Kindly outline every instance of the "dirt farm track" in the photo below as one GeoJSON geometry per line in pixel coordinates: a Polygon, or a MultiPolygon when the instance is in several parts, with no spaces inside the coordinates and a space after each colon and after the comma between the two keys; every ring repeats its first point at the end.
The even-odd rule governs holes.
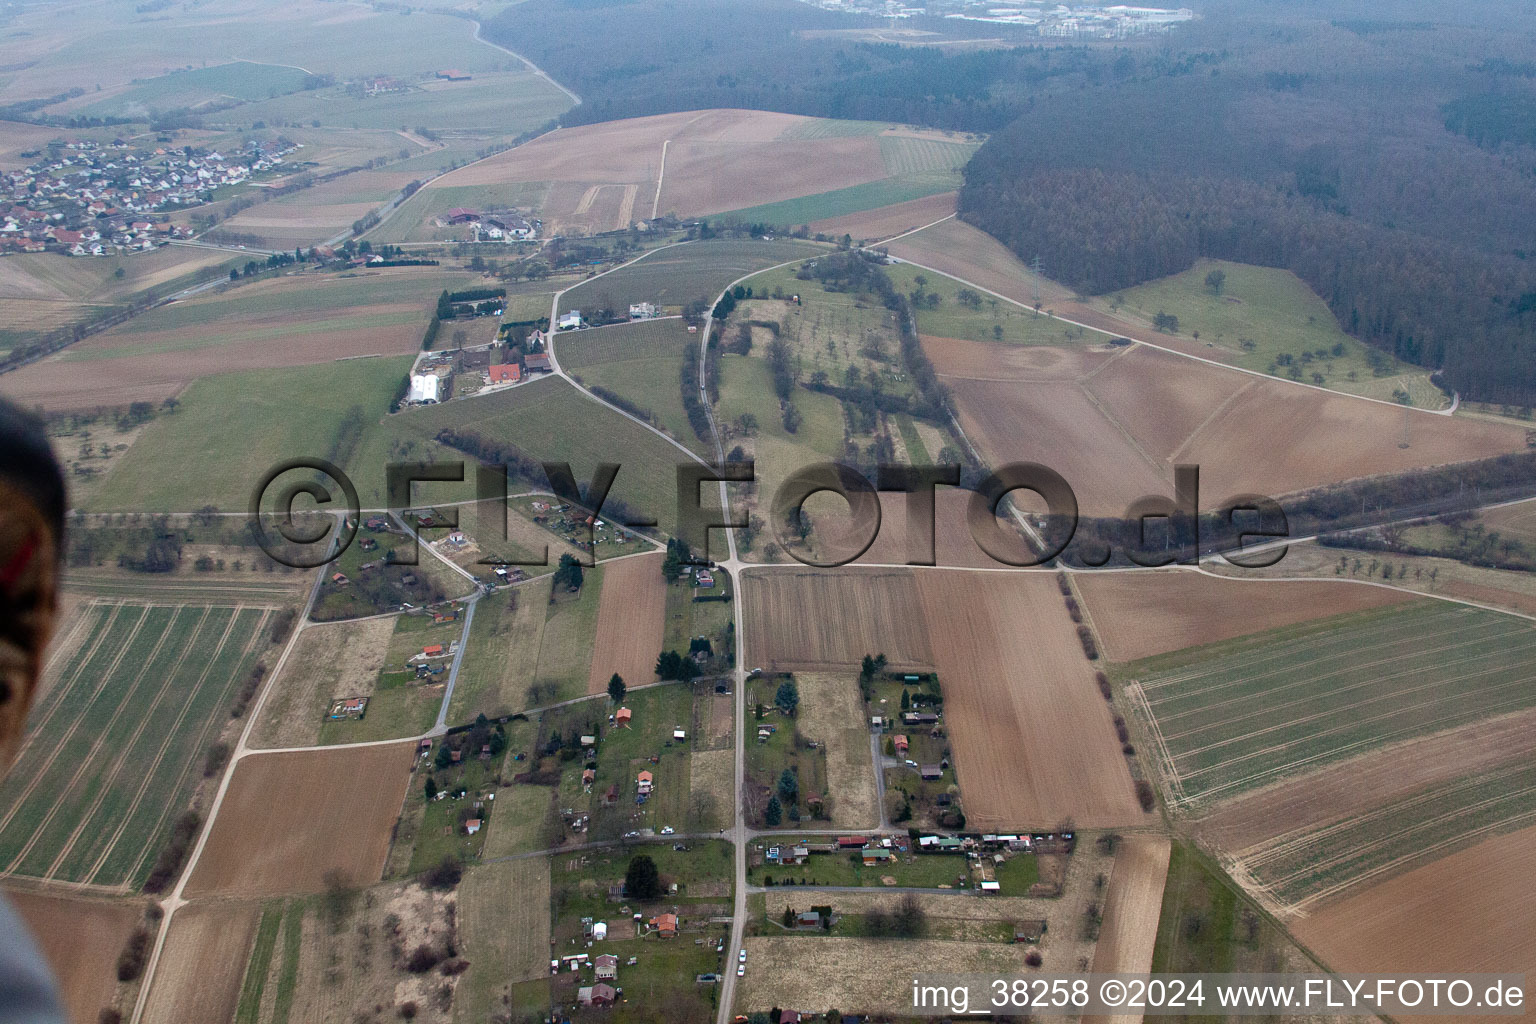
{"type": "Polygon", "coordinates": [[[200,860],[185,887],[188,898],[204,895],[255,897],[324,891],[326,874],[334,868],[344,873],[352,885],[368,885],[380,879],[392,829],[402,804],[417,743],[408,742],[355,749],[320,750],[253,756],[240,761],[200,860]]]}

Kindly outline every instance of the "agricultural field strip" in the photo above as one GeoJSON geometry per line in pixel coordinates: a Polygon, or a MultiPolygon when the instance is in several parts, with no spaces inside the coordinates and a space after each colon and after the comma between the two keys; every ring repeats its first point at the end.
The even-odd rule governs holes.
{"type": "MultiPolygon", "coordinates": [[[[94,878],[114,853],[129,824],[155,779],[155,775],[180,733],[180,726],[195,705],[192,701],[186,701],[152,758],[137,757],[135,748],[156,715],[151,713],[141,716],[131,735],[123,740],[114,739],[121,751],[110,763],[92,802],[85,809],[74,809],[78,822],[42,875],[50,878],[65,864],[88,826],[109,796],[120,797],[112,792],[112,785],[127,765],[136,770],[143,769],[144,775],[125,812],[112,816],[120,819],[116,828],[106,838],[105,844],[84,874],[85,879],[94,878]]],[[[192,626],[187,642],[176,653],[173,663],[164,670],[159,688],[151,697],[151,710],[163,704],[175,683],[179,683],[178,674],[214,609],[231,613],[222,627],[215,625],[222,632],[191,691],[197,693],[212,673],[238,624],[248,629],[240,656],[242,660],[252,652],[272,609],[268,607],[222,606],[204,605],[202,617],[192,626]],[[243,611],[259,612],[260,616],[254,628],[241,616],[243,611]]],[[[178,606],[150,655],[146,658],[113,718],[113,722],[132,721],[132,716],[124,719],[123,710],[139,696],[140,683],[155,665],[155,657],[173,632],[184,606],[178,606]]],[[[89,767],[108,737],[104,732],[95,742],[61,792],[70,793],[89,767]]],[[[6,870],[15,870],[31,852],[38,840],[46,835],[46,828],[40,825],[6,870]]],[[[131,874],[139,871],[151,850],[139,849],[131,874]]],[[[51,757],[29,785],[27,793],[40,781],[54,762],[51,757]]],[[[184,764],[176,782],[178,792],[192,766],[184,764]]],[[[44,825],[66,804],[61,801],[50,806],[44,825]]],[[[209,721],[200,732],[198,743],[203,742],[215,722],[209,721]]],[[[6,825],[25,801],[20,799],[5,819],[6,825]]],[[[61,699],[70,687],[62,682],[58,689],[61,699]]],[[[162,809],[156,824],[163,821],[170,809],[162,809]]],[[[76,663],[79,670],[89,663],[88,658],[76,663]]],[[[233,675],[219,689],[226,689],[233,675]]],[[[109,630],[103,629],[99,635],[104,638],[109,630]]],[[[101,837],[93,836],[93,842],[101,842],[101,837]]]]}
{"type": "MultiPolygon", "coordinates": [[[[4,832],[41,782],[48,768],[59,756],[81,724],[81,718],[76,718],[67,728],[63,735],[10,807],[0,819],[0,833],[4,832]]],[[[89,697],[93,703],[106,687],[116,666],[124,659],[148,616],[149,608],[144,606],[142,615],[132,626],[128,636],[122,641],[110,663],[98,676],[97,686],[89,697]]],[[[64,697],[69,687],[62,683],[55,687],[57,697],[45,717],[29,730],[29,737],[24,743],[18,760],[23,759],[32,743],[50,723],[54,713],[65,703],[64,697]]],[[[110,627],[110,622],[108,627],[102,630],[103,640],[110,627]]]]}
{"type": "MultiPolygon", "coordinates": [[[[151,775],[161,762],[178,728],[186,717],[192,705],[188,701],[183,707],[155,759],[138,794],[108,846],[91,870],[92,876],[104,865],[108,854],[127,829],[140,800],[148,788],[151,775]]],[[[238,664],[243,664],[256,650],[273,610],[265,608],[240,653],[238,664]]],[[[223,723],[220,717],[212,717],[204,726],[194,750],[205,748],[212,735],[216,735],[223,723]]],[[[208,659],[208,663],[193,692],[198,692],[207,680],[224,647],[224,639],[208,659]]],[[[130,872],[130,877],[137,877],[152,853],[147,845],[140,852],[130,872]]],[[[195,760],[186,760],[175,787],[178,792],[195,768],[195,760]]],[[[225,683],[223,693],[227,696],[229,686],[239,677],[235,673],[225,683]]],[[[162,808],[161,821],[170,813],[171,808],[162,808]]]]}
{"type": "Polygon", "coordinates": [[[1267,858],[1262,862],[1240,855],[1236,858],[1274,901],[1301,909],[1417,863],[1427,862],[1493,835],[1521,829],[1536,820],[1536,766],[1521,765],[1485,778],[1469,778],[1402,802],[1391,804],[1356,823],[1347,822],[1310,846],[1292,848],[1285,859],[1267,858]],[[1523,776],[1524,786],[1476,799],[1480,790],[1523,776]],[[1369,827],[1416,813],[1405,825],[1384,834],[1369,827]],[[1319,848],[1344,851],[1323,857],[1307,856],[1319,848]],[[1273,863],[1275,871],[1264,870],[1273,863]]]}
{"type": "MultiPolygon", "coordinates": [[[[1325,653],[1317,656],[1293,660],[1278,667],[1152,701],[1153,707],[1188,700],[1193,703],[1213,692],[1264,683],[1268,679],[1290,677],[1296,670],[1337,663],[1334,655],[1325,653]]],[[[1423,654],[1437,654],[1480,646],[1489,641],[1500,641],[1507,637],[1523,634],[1531,638],[1530,643],[1504,648],[1515,652],[1536,647],[1536,638],[1528,628],[1519,626],[1501,633],[1462,640],[1464,630],[1457,628],[1427,635],[1413,630],[1401,638],[1352,649],[1356,653],[1377,651],[1398,647],[1406,639],[1432,640],[1448,637],[1458,637],[1455,641],[1427,649],[1423,654]]],[[[1203,703],[1184,711],[1160,715],[1166,738],[1176,740],[1215,728],[1221,728],[1248,718],[1266,716],[1275,711],[1306,704],[1305,700],[1289,701],[1181,732],[1167,732],[1170,723],[1232,705],[1252,706],[1253,694],[1240,692],[1235,696],[1212,703],[1203,703]]],[[[1307,687],[1329,679],[1398,663],[1401,657],[1392,656],[1333,669],[1317,676],[1262,689],[1266,698],[1294,689],[1307,687]]],[[[1250,664],[1276,661],[1277,654],[1249,660],[1250,664]]],[[[1317,642],[1301,645],[1300,651],[1321,649],[1317,642]]],[[[1345,692],[1370,684],[1360,683],[1331,692],[1345,692]]],[[[1205,679],[1205,673],[1197,673],[1185,679],[1205,679]]]]}
{"type": "MultiPolygon", "coordinates": [[[[1355,721],[1293,740],[1279,743],[1181,774],[1184,782],[1215,772],[1225,771],[1238,764],[1351,730],[1388,721],[1405,713],[1420,714],[1445,705],[1455,706],[1466,700],[1466,694],[1452,694],[1443,698],[1418,704],[1389,713],[1355,721]]],[[[1257,774],[1211,787],[1204,792],[1210,795],[1251,783],[1261,778],[1336,759],[1354,751],[1368,749],[1381,743],[1410,737],[1428,731],[1429,726],[1417,722],[1396,731],[1380,733],[1265,769],[1257,774]]],[[[1485,705],[1469,713],[1440,719],[1435,724],[1453,725],[1487,716],[1506,709],[1527,706],[1536,698],[1526,694],[1516,699],[1485,705]]],[[[1253,735],[1304,726],[1314,721],[1335,718],[1341,713],[1355,710],[1374,700],[1312,715],[1263,730],[1253,735]]],[[[1179,755],[1179,759],[1233,743],[1250,741],[1251,735],[1231,739],[1179,755]]],[[[1536,673],[1489,689],[1495,691],[1536,682],[1536,673]]],[[[1434,683],[1407,692],[1433,688],[1434,683]]],[[[1397,696],[1389,694],[1379,700],[1397,696]]]]}
{"type": "MultiPolygon", "coordinates": [[[[1383,846],[1416,833],[1422,826],[1452,819],[1510,800],[1522,799],[1536,792],[1536,778],[1517,789],[1506,789],[1494,796],[1467,804],[1455,798],[1474,794],[1478,789],[1504,782],[1536,771],[1536,765],[1522,762],[1491,773],[1456,780],[1309,832],[1303,836],[1264,846],[1256,853],[1245,851],[1239,854],[1251,869],[1284,861],[1318,843],[1327,842],[1336,852],[1299,870],[1277,876],[1274,881],[1282,884],[1369,852],[1371,846],[1336,842],[1338,838],[1354,830],[1369,831],[1379,824],[1393,825],[1409,817],[1407,813],[1419,807],[1431,807],[1439,800],[1457,800],[1453,811],[1433,815],[1381,835],[1373,840],[1374,845],[1383,846]]],[[[1535,808],[1520,817],[1536,814],[1535,808]]]]}
{"type": "MultiPolygon", "coordinates": [[[[44,874],[51,878],[73,849],[81,834],[110,791],[110,787],[150,722],[152,715],[145,714],[110,765],[107,783],[99,789],[92,803],[83,813],[44,874]]],[[[126,826],[126,821],[138,807],[149,786],[153,773],[170,745],[190,706],[187,702],[183,702],[176,720],[168,730],[135,795],[129,808],[105,849],[85,877],[92,877],[126,826]]],[[[170,671],[165,673],[151,704],[152,709],[160,705],[192,647],[189,643],[182,648],[170,671]]],[[[198,682],[205,680],[218,655],[234,630],[238,616],[230,615],[212,656],[208,658],[198,682]]],[[[211,609],[205,607],[194,629],[199,633],[208,619],[211,609]]]]}
{"type": "MultiPolygon", "coordinates": [[[[1512,666],[1496,664],[1454,678],[1459,687],[1457,692],[1445,697],[1404,707],[1365,719],[1354,718],[1321,732],[1313,732],[1258,750],[1252,750],[1228,760],[1209,763],[1178,774],[1180,784],[1219,771],[1218,779],[1233,773],[1229,770],[1235,765],[1255,759],[1273,759],[1273,755],[1299,745],[1313,744],[1339,734],[1385,722],[1405,714],[1415,715],[1416,719],[1402,728],[1384,734],[1372,733],[1346,744],[1329,746],[1304,758],[1266,768],[1245,777],[1214,782],[1196,795],[1209,796],[1237,787],[1245,788],[1261,778],[1283,771],[1294,771],[1310,763],[1333,759],[1353,750],[1422,733],[1429,724],[1418,720],[1425,712],[1447,704],[1463,704],[1463,713],[1434,724],[1446,725],[1488,715],[1509,707],[1530,704],[1529,696],[1499,701],[1485,700],[1474,706],[1467,704],[1470,692],[1475,690],[1481,696],[1490,697],[1530,681],[1526,679],[1507,680],[1495,685],[1469,689],[1466,685],[1486,676],[1506,674],[1512,666]]],[[[1170,747],[1173,762],[1183,762],[1234,743],[1251,741],[1252,737],[1282,730],[1292,731],[1321,719],[1331,718],[1382,701],[1444,686],[1443,680],[1435,679],[1426,683],[1351,704],[1304,716],[1242,736],[1231,735],[1202,746],[1179,750],[1177,743],[1170,747]]],[[[1401,672],[1335,691],[1346,692],[1432,671],[1442,674],[1449,669],[1470,664],[1487,657],[1504,657],[1521,652],[1536,644],[1527,644],[1458,659],[1426,669],[1410,667],[1401,672]]],[[[1401,658],[1375,661],[1347,666],[1344,671],[1364,671],[1423,655],[1447,652],[1502,639],[1515,631],[1488,633],[1462,643],[1445,645],[1426,651],[1409,652],[1401,658]]],[[[1207,725],[1175,735],[1163,735],[1163,743],[1186,738],[1217,729],[1227,729],[1257,715],[1269,715],[1284,708],[1314,705],[1304,700],[1296,700],[1207,725]]],[[[1337,670],[1310,681],[1315,685],[1342,674],[1337,670]]],[[[1181,694],[1162,699],[1163,705],[1188,695],[1181,694]]],[[[1199,679],[1202,673],[1183,673],[1183,679],[1199,679]]],[[[1153,702],[1153,719],[1161,730],[1163,724],[1157,718],[1153,702]]],[[[1219,673],[1223,670],[1219,664],[1206,674],[1219,673]]],[[[1293,688],[1296,684],[1288,684],[1271,692],[1293,688]]],[[[1476,614],[1469,612],[1452,612],[1448,614],[1476,614]]],[[[1197,695],[1207,691],[1195,690],[1197,695]]]]}

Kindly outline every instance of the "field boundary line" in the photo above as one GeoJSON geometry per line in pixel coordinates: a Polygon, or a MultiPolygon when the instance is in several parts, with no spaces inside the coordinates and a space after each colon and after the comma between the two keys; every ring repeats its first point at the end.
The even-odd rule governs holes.
{"type": "MultiPolygon", "coordinates": [[[[1308,862],[1273,880],[1272,884],[1277,887],[1346,863],[1350,858],[1383,850],[1423,829],[1450,822],[1511,800],[1518,800],[1536,792],[1536,785],[1528,785],[1518,789],[1505,791],[1467,803],[1460,803],[1449,809],[1375,837],[1368,842],[1350,846],[1339,852],[1338,846],[1330,847],[1334,851],[1320,860],[1308,862]]],[[[1415,799],[1376,809],[1373,813],[1362,817],[1361,823],[1396,817],[1390,811],[1408,809],[1417,804],[1460,795],[1467,789],[1475,790],[1486,783],[1503,781],[1510,776],[1531,770],[1529,765],[1507,769],[1484,780],[1472,778],[1460,779],[1455,786],[1416,795],[1415,799]]],[[[1322,843],[1352,823],[1341,822],[1318,834],[1317,842],[1322,843]]],[[[1305,853],[1311,844],[1285,849],[1284,854],[1305,853]]],[[[1536,814],[1535,808],[1522,814],[1536,814]]],[[[1458,837],[1467,833],[1462,831],[1457,833],[1458,837]]]]}
{"type": "Polygon", "coordinates": [[[1186,436],[1179,446],[1170,454],[1169,461],[1174,462],[1190,447],[1205,428],[1218,418],[1242,396],[1252,389],[1256,388],[1259,382],[1255,380],[1250,380],[1241,387],[1237,389],[1222,402],[1186,436]]]}
{"type": "MultiPolygon", "coordinates": [[[[1536,614],[1525,613],[1462,598],[1396,586],[1377,581],[1352,579],[1330,579],[1323,577],[1289,576],[1249,577],[1238,575],[1227,575],[1209,570],[1202,565],[1180,566],[1180,568],[1195,571],[1220,579],[1248,582],[1328,582],[1377,587],[1416,597],[1431,599],[1502,614],[1536,623],[1536,614]]],[[[1315,542],[1315,536],[1288,541],[1293,544],[1315,542]]]]}
{"type": "MultiPolygon", "coordinates": [[[[172,687],[172,683],[194,647],[212,612],[212,607],[205,607],[179,657],[164,673],[160,689],[154,696],[145,715],[120,750],[92,804],[81,816],[75,828],[47,870],[51,878],[74,848],[84,828],[102,804],[161,703],[172,687]]],[[[176,719],[168,731],[159,751],[147,770],[139,790],[106,848],[92,867],[83,873],[85,879],[91,879],[131,817],[147,788],[153,772],[173,738],[190,705],[188,701],[183,701],[176,719]]],[[[232,612],[214,654],[214,658],[226,641],[238,617],[238,612],[232,612]]],[[[213,662],[210,657],[201,674],[205,677],[213,662]]]]}
{"type": "Polygon", "coordinates": [[[1155,459],[1142,445],[1132,432],[1127,428],[1086,384],[1080,381],[1074,381],[1073,386],[1077,388],[1106,421],[1124,440],[1129,446],[1154,472],[1161,474],[1165,472],[1167,467],[1166,463],[1155,459]]]}
{"type": "MultiPolygon", "coordinates": [[[[1411,852],[1360,875],[1332,885],[1293,904],[1294,909],[1304,914],[1315,904],[1386,873],[1395,873],[1404,865],[1422,858],[1428,863],[1440,858],[1432,856],[1442,850],[1456,846],[1469,839],[1478,841],[1511,825],[1515,825],[1536,818],[1536,809],[1453,836],[1424,847],[1418,847],[1411,852]]],[[[1468,847],[1476,842],[1466,842],[1468,847]]]]}
{"type": "MultiPolygon", "coordinates": [[[[61,658],[67,658],[64,652],[69,648],[69,640],[85,627],[88,622],[93,618],[93,614],[100,605],[107,603],[104,599],[93,595],[83,606],[77,619],[69,631],[62,637],[53,637],[51,643],[52,649],[48,658],[44,664],[40,675],[44,677],[55,668],[61,658]]],[[[79,653],[78,648],[74,653],[79,653]]]]}
{"type": "MultiPolygon", "coordinates": [[[[1401,811],[1428,804],[1468,789],[1475,789],[1533,769],[1531,763],[1513,763],[1519,759],[1513,757],[1496,771],[1477,776],[1464,776],[1453,778],[1447,782],[1422,788],[1390,803],[1376,805],[1363,812],[1323,822],[1317,827],[1294,829],[1267,843],[1258,844],[1242,851],[1238,854],[1252,864],[1260,866],[1285,859],[1353,828],[1397,817],[1401,811]]],[[[1502,793],[1501,797],[1536,791],[1536,787],[1527,787],[1515,793],[1502,793]]],[[[1280,881],[1289,881],[1305,870],[1281,877],[1280,881]]],[[[1350,854],[1371,847],[1351,848],[1350,854]]],[[[1458,809],[1472,809],[1466,805],[1458,805],[1458,809]]]]}
{"type": "Polygon", "coordinates": [[[1157,754],[1159,772],[1165,784],[1165,793],[1169,798],[1169,803],[1174,806],[1187,806],[1190,802],[1183,788],[1182,780],[1155,716],[1139,681],[1132,680],[1124,689],[1134,705],[1138,706],[1148,726],[1157,754]]]}

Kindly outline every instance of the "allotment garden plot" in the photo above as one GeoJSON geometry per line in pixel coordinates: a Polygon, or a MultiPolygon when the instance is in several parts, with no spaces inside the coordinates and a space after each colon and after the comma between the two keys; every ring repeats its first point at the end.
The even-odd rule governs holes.
{"type": "Polygon", "coordinates": [[[204,755],[229,719],[229,709],[266,643],[271,607],[142,604],[99,601],[91,604],[62,642],[72,651],[29,721],[29,734],[17,767],[2,786],[4,814],[0,819],[0,870],[14,874],[133,888],[142,882],[166,832],[200,776],[204,755]]]}
{"type": "Polygon", "coordinates": [[[1174,802],[1188,803],[1229,797],[1379,746],[1536,704],[1536,629],[1523,620],[1462,606],[1434,603],[1360,614],[1318,627],[1299,627],[1143,663],[1137,675],[1174,802]]]}

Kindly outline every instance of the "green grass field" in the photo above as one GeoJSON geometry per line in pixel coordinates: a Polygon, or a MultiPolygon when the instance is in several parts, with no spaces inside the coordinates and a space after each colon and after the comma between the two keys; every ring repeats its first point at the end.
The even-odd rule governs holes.
{"type": "Polygon", "coordinates": [[[8,872],[29,876],[134,887],[141,883],[202,770],[205,752],[227,722],[235,693],[266,646],[265,626],[271,609],[188,605],[141,605],[102,602],[87,609],[54,685],[36,706],[29,720],[28,740],[17,767],[0,787],[5,813],[0,819],[0,859],[8,872]]]}
{"type": "Polygon", "coordinates": [[[1104,344],[1111,337],[1096,331],[1068,325],[1013,304],[976,291],[945,275],[904,264],[898,264],[885,268],[893,283],[904,293],[938,297],[936,303],[930,299],[914,304],[919,332],[925,335],[979,341],[998,341],[1017,345],[1070,346],[1104,344]],[[961,291],[971,291],[970,302],[962,301],[961,291]]]}
{"type": "MultiPolygon", "coordinates": [[[[194,510],[210,503],[228,511],[243,511],[260,476],[278,460],[308,456],[337,460],[351,471],[357,428],[367,430],[382,417],[410,364],[409,357],[349,360],[306,367],[238,372],[201,379],[186,389],[177,413],[157,417],[118,462],[90,503],[91,510],[194,510]]],[[[368,466],[378,478],[371,486],[382,494],[385,451],[380,451],[377,464],[368,466]]],[[[369,482],[360,470],[356,477],[359,491],[369,482]]]]}
{"type": "Polygon", "coordinates": [[[676,518],[676,467],[692,460],[664,439],[582,395],[566,381],[552,377],[494,394],[415,410],[390,418],[399,435],[410,434],[423,443],[445,428],[477,435],[494,444],[514,443],[532,458],[569,462],[578,481],[588,481],[599,463],[616,463],[621,466],[609,495],[639,513],[654,516],[665,530],[676,518]]]}
{"type": "Polygon", "coordinates": [[[957,174],[931,172],[902,178],[888,178],[797,198],[740,209],[717,215],[719,219],[728,223],[777,225],[783,227],[797,227],[818,221],[879,208],[954,190],[961,185],[957,174]]]}
{"type": "Polygon", "coordinates": [[[441,291],[465,288],[476,282],[466,275],[439,272],[439,268],[413,268],[407,272],[340,274],[317,278],[309,275],[277,285],[265,284],[258,288],[237,288],[225,294],[198,298],[157,308],[129,321],[112,333],[133,334],[170,331],[190,327],[207,327],[246,318],[367,308],[381,304],[407,302],[423,304],[423,323],[441,291]]]}
{"type": "Polygon", "coordinates": [[[888,173],[896,177],[938,173],[957,173],[967,164],[979,145],[975,143],[946,141],[935,139],[891,135],[880,137],[879,142],[882,156],[888,173]]]}
{"type": "Polygon", "coordinates": [[[680,376],[686,348],[698,345],[698,335],[689,335],[681,318],[664,318],[559,335],[554,347],[561,366],[586,386],[610,391],[649,413],[652,422],[696,452],[707,457],[713,454],[713,446],[700,439],[691,427],[682,402],[680,376]]]}
{"type": "Polygon", "coordinates": [[[653,252],[637,262],[586,282],[566,292],[560,300],[560,311],[582,308],[585,303],[624,309],[631,303],[653,302],[671,314],[693,299],[705,299],[711,303],[730,282],[768,266],[825,251],[823,247],[795,240],[712,239],[673,246],[653,252]]]}
{"type": "Polygon", "coordinates": [[[195,106],[213,100],[229,98],[247,101],[264,100],[269,97],[290,93],[302,88],[307,74],[301,69],[282,65],[238,61],[211,66],[174,72],[145,80],[112,97],[87,106],[78,111],[81,115],[95,117],[142,117],[151,111],[165,111],[195,106]]]}
{"type": "Polygon", "coordinates": [[[767,320],[779,323],[779,337],[792,346],[803,380],[810,381],[822,372],[833,385],[843,385],[849,366],[855,366],[864,378],[877,374],[886,393],[907,394],[913,390],[903,371],[899,333],[894,314],[872,297],[824,290],[817,282],[797,280],[794,267],[784,267],[761,274],[746,282],[767,301],[752,300],[736,318],[740,320],[767,320]],[[779,305],[767,295],[801,295],[801,305],[779,305]]]}
{"type": "Polygon", "coordinates": [[[1448,401],[1428,380],[1428,372],[1377,352],[1343,332],[1327,305],[1296,276],[1285,270],[1203,259],[1191,270],[1111,295],[1111,305],[1150,321],[1160,311],[1178,317],[1178,333],[1214,347],[1236,365],[1345,392],[1392,400],[1394,390],[1402,389],[1418,407],[1442,408],[1448,401]],[[1207,283],[1207,276],[1218,271],[1226,276],[1219,293],[1207,283]],[[1370,357],[1374,356],[1383,370],[1379,374],[1372,368],[1370,357]]]}
{"type": "Polygon", "coordinates": [[[310,124],[317,119],[324,127],[397,129],[424,126],[437,131],[482,131],[494,137],[513,137],[553,119],[572,106],[568,97],[542,78],[528,71],[482,73],[465,82],[417,82],[409,91],[366,96],[339,87],[290,93],[239,108],[239,116],[244,120],[288,121],[310,124]]]}
{"type": "Polygon", "coordinates": [[[548,579],[496,592],[478,602],[450,711],[450,720],[456,723],[471,721],[480,712],[496,717],[526,707],[528,686],[533,682],[539,646],[545,623],[549,583],[548,579]]]}
{"type": "Polygon", "coordinates": [[[534,683],[542,688],[546,701],[569,699],[585,694],[593,649],[595,626],[603,579],[603,567],[597,566],[585,571],[582,588],[574,596],[560,587],[553,602],[546,605],[544,627],[537,653],[534,683]]]}
{"type": "Polygon", "coordinates": [[[1285,933],[1263,916],[1229,881],[1188,846],[1175,841],[1172,850],[1151,967],[1152,973],[1203,972],[1286,972],[1301,969],[1307,962],[1285,933]]]}
{"type": "MultiPolygon", "coordinates": [[[[721,215],[724,221],[747,224],[760,223],[791,227],[860,212],[954,190],[962,184],[960,172],[979,146],[973,143],[881,135],[878,141],[888,177],[875,181],[787,200],[740,209],[721,215]]],[[[850,126],[838,135],[873,135],[885,127],[864,122],[830,122],[850,126]]],[[[812,138],[835,137],[831,134],[801,134],[825,129],[814,123],[790,131],[784,138],[812,138]]]]}
{"type": "Polygon", "coordinates": [[[1132,665],[1126,672],[1142,682],[1155,724],[1154,733],[1174,774],[1175,800],[1193,802],[1233,795],[1386,744],[1536,704],[1536,629],[1520,619],[1467,607],[1428,601],[1389,611],[1372,612],[1195,649],[1132,665]]]}

